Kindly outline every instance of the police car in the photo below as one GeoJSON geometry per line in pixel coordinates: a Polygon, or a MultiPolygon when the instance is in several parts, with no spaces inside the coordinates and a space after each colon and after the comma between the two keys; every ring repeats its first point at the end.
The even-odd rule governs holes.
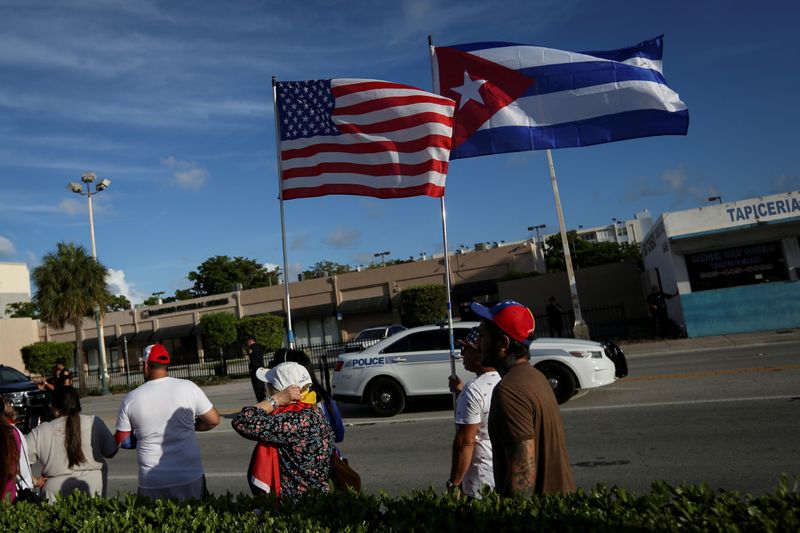
{"type": "MultiPolygon", "coordinates": [[[[448,328],[444,325],[416,327],[402,331],[360,352],[339,355],[336,363],[332,387],[335,398],[343,402],[367,403],[378,416],[394,416],[404,409],[407,398],[449,394],[447,377],[451,374],[448,328]]],[[[532,342],[531,349],[531,363],[545,375],[553,388],[559,403],[565,402],[579,390],[587,390],[607,385],[615,381],[617,371],[604,346],[597,342],[573,339],[541,338],[532,342]]],[[[463,339],[472,327],[477,326],[479,322],[458,322],[453,325],[454,340],[463,339]]],[[[464,369],[458,349],[456,353],[456,374],[465,382],[475,376],[464,369]]]]}

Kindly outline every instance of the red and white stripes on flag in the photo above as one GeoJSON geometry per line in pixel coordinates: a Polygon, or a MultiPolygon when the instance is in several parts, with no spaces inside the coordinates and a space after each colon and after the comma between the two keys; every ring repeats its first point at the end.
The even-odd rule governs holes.
{"type": "Polygon", "coordinates": [[[443,196],[451,146],[454,106],[453,100],[409,86],[385,81],[358,79],[334,79],[277,83],[277,111],[279,115],[282,199],[289,199],[339,194],[394,198],[424,195],[435,197],[443,196]]]}

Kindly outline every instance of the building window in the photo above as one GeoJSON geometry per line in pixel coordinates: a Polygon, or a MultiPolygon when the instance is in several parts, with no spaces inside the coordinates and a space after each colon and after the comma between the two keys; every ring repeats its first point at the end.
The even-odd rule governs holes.
{"type": "Polygon", "coordinates": [[[685,255],[686,263],[692,291],[698,291],[789,280],[779,241],[753,245],[743,246],[719,250],[715,250],[685,255]]]}
{"type": "Polygon", "coordinates": [[[304,320],[293,320],[294,331],[298,346],[302,346],[328,344],[340,342],[340,338],[338,324],[335,316],[327,316],[329,317],[316,318],[304,320]]]}

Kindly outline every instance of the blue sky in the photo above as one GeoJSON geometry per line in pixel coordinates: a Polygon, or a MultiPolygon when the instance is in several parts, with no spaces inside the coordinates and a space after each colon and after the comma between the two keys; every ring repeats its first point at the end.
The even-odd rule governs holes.
{"type": "MultiPolygon", "coordinates": [[[[86,201],[64,187],[88,170],[113,181],[111,187],[95,198],[95,223],[99,260],[112,270],[112,288],[137,302],[155,292],[189,287],[186,275],[211,255],[248,256],[268,265],[282,263],[270,78],[293,80],[338,77],[382,78],[431,90],[427,35],[440,45],[493,40],[519,42],[577,51],[621,48],[665,33],[664,75],[691,111],[687,137],[656,137],[553,152],[567,227],[603,225],[646,208],[654,214],[704,205],[711,194],[731,200],[800,189],[800,168],[794,129],[800,116],[797,25],[800,9],[796,2],[678,1],[663,3],[611,1],[352,1],[256,2],[84,0],[68,1],[0,0],[0,261],[22,261],[34,268],[59,240],[90,245],[86,201]]],[[[390,250],[396,259],[442,251],[439,200],[427,197],[395,200],[332,196],[285,202],[291,273],[325,259],[355,265],[372,262],[374,252],[390,250]]],[[[544,223],[549,233],[558,227],[545,157],[541,151],[456,160],[450,166],[446,198],[450,249],[483,241],[514,241],[529,237],[526,227],[544,223]]]]}

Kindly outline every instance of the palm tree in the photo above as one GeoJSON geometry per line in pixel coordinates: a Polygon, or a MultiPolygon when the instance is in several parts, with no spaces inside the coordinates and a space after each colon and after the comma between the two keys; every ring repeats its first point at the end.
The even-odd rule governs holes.
{"type": "Polygon", "coordinates": [[[81,394],[87,394],[88,363],[83,346],[84,337],[82,324],[84,317],[90,315],[95,306],[104,309],[111,296],[105,282],[107,269],[88,254],[84,246],[60,242],[55,252],[49,252],[44,256],[42,264],[33,270],[32,277],[37,289],[33,299],[36,304],[40,314],[39,318],[49,326],[59,329],[70,323],[74,326],[76,334],[76,352],[78,356],[81,394]]]}

